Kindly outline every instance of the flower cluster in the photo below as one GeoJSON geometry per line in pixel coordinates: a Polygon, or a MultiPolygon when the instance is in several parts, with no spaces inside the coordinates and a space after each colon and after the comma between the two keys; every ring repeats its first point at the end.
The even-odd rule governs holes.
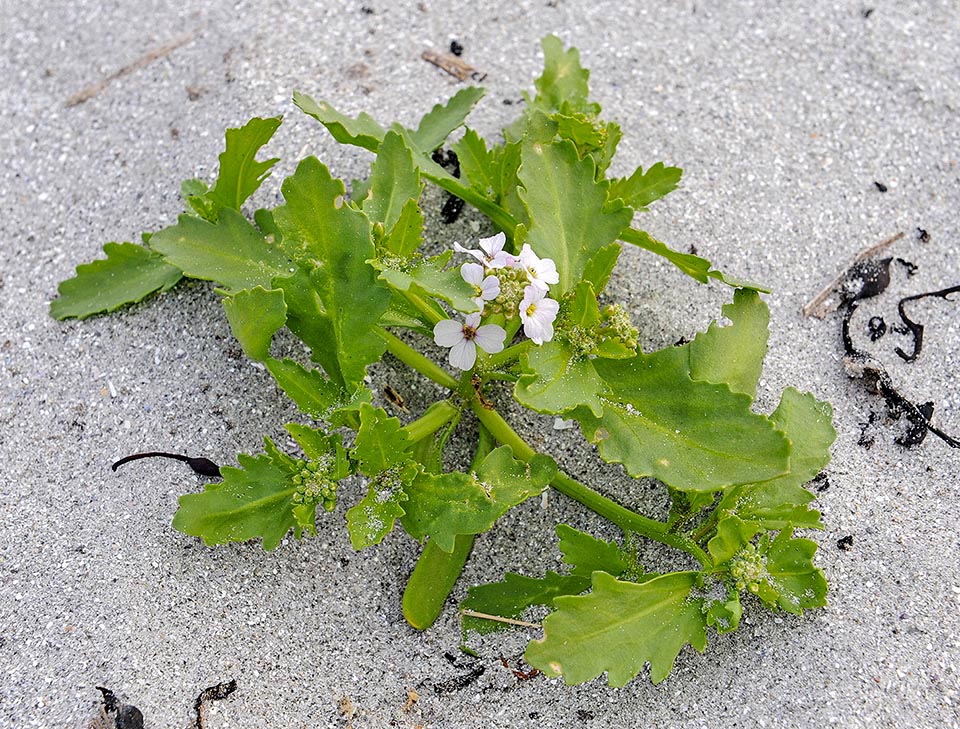
{"type": "Polygon", "coordinates": [[[462,370],[472,369],[476,361],[476,346],[491,354],[503,351],[507,331],[497,324],[480,325],[481,318],[488,304],[494,313],[502,314],[506,320],[519,314],[526,336],[539,345],[552,340],[554,332],[553,324],[559,310],[558,302],[548,297],[549,287],[560,281],[554,260],[539,258],[529,244],[524,244],[517,257],[504,250],[506,239],[502,232],[497,235],[479,240],[479,249],[468,249],[455,242],[452,247],[458,252],[468,254],[478,262],[466,262],[460,268],[462,279],[472,286],[475,294],[472,299],[481,311],[466,316],[463,323],[450,319],[439,322],[434,329],[434,340],[438,345],[450,348],[449,363],[462,370]]]}
{"type": "Polygon", "coordinates": [[[295,504],[320,504],[327,511],[332,511],[336,504],[336,494],[338,483],[333,479],[331,471],[333,466],[330,457],[324,457],[319,460],[305,461],[301,459],[296,462],[297,472],[292,477],[292,482],[296,487],[296,491],[293,495],[292,499],[295,504]]]}

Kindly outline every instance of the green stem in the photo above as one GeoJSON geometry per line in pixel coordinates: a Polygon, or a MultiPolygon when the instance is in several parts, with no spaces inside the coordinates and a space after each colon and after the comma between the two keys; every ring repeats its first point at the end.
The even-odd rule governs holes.
{"type": "MultiPolygon", "coordinates": [[[[455,539],[453,552],[445,552],[432,540],[428,541],[407,583],[402,600],[402,610],[409,624],[419,630],[425,630],[435,622],[466,563],[476,535],[458,534],[455,539]]],[[[475,470],[494,447],[493,437],[486,428],[481,426],[478,443],[471,469],[475,470]]]]}
{"type": "Polygon", "coordinates": [[[460,415],[460,410],[448,400],[440,400],[431,405],[421,417],[409,423],[402,428],[410,437],[411,442],[416,443],[430,436],[460,415]]]}
{"type": "Polygon", "coordinates": [[[408,290],[404,291],[399,289],[395,289],[409,302],[428,319],[431,324],[435,325],[440,321],[448,317],[444,314],[442,310],[420,296],[408,290]]]}
{"type": "Polygon", "coordinates": [[[521,354],[530,348],[533,344],[533,340],[524,340],[507,348],[500,352],[489,357],[486,364],[491,369],[497,369],[519,358],[521,354]]]}
{"type": "Polygon", "coordinates": [[[386,342],[388,351],[416,371],[443,387],[453,390],[458,389],[458,381],[432,361],[383,328],[378,328],[377,332],[386,342]]]}
{"type": "MultiPolygon", "coordinates": [[[[695,543],[683,535],[670,534],[665,523],[638,514],[602,495],[564,473],[560,471],[551,483],[554,488],[616,524],[625,531],[632,532],[689,553],[706,567],[712,564],[708,555],[695,543]]],[[[484,408],[475,398],[471,400],[471,407],[480,421],[500,443],[510,446],[519,460],[528,461],[537,453],[496,411],[484,408]]]]}

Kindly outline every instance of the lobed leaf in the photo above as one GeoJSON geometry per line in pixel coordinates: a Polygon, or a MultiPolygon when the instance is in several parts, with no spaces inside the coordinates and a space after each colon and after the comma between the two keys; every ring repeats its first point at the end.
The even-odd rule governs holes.
{"type": "Polygon", "coordinates": [[[629,228],[622,232],[620,239],[661,256],[665,258],[687,275],[702,283],[707,283],[712,278],[735,288],[747,288],[756,290],[763,293],[770,293],[770,289],[766,286],[737,279],[726,275],[720,271],[712,268],[712,264],[706,259],[696,255],[675,251],[662,242],[653,238],[645,232],[629,228]]]}
{"type": "Polygon", "coordinates": [[[270,140],[283,120],[280,116],[273,118],[254,118],[241,128],[231,128],[226,131],[226,149],[219,157],[219,170],[217,180],[213,188],[203,196],[210,201],[216,210],[227,208],[239,211],[242,205],[259,187],[269,175],[269,170],[278,162],[279,157],[257,162],[256,154],[270,140]]]}
{"type": "Polygon", "coordinates": [[[757,521],[766,529],[781,529],[789,527],[823,528],[819,513],[806,505],[815,498],[803,485],[811,480],[825,468],[830,459],[829,449],[837,434],[832,424],[832,409],[829,403],[817,401],[812,394],[800,392],[793,388],[787,388],[782,394],[780,403],[770,418],[775,427],[785,433],[792,443],[789,472],[777,478],[760,483],[744,486],[740,493],[735,512],[743,518],[757,521]]]}
{"type": "Polygon", "coordinates": [[[615,543],[602,540],[563,524],[557,524],[556,532],[560,540],[559,548],[563,555],[563,561],[573,567],[570,574],[588,578],[594,571],[601,571],[617,577],[634,567],[624,557],[619,546],[615,543]]]}
{"type": "Polygon", "coordinates": [[[155,233],[150,240],[150,246],[164,257],[167,262],[182,270],[185,276],[216,282],[232,292],[258,287],[273,288],[271,282],[274,277],[284,275],[289,271],[290,262],[278,249],[267,242],[261,233],[237,211],[225,207],[221,212],[216,224],[190,215],[181,215],[177,224],[155,233]]]}
{"type": "MultiPolygon", "coordinates": [[[[372,265],[380,270],[379,278],[398,291],[412,291],[443,299],[458,311],[466,313],[478,311],[480,307],[472,300],[476,295],[474,288],[464,280],[458,267],[446,268],[453,255],[452,249],[438,255],[427,258],[414,258],[400,269],[381,260],[371,261],[372,265]]],[[[442,315],[442,310],[437,313],[442,315]]]]}
{"type": "Polygon", "coordinates": [[[285,323],[287,310],[282,289],[267,290],[259,286],[252,289],[241,290],[223,300],[224,308],[233,333],[246,354],[253,360],[263,362],[267,360],[273,336],[285,323]]]}
{"type": "Polygon", "coordinates": [[[554,602],[557,611],[544,619],[544,637],[529,644],[525,656],[526,661],[550,676],[562,676],[566,684],[578,684],[591,680],[606,671],[608,685],[615,687],[626,685],[649,662],[652,682],[659,683],[668,675],[680,650],[688,643],[702,653],[706,646],[705,619],[701,609],[701,601],[688,599],[699,574],[694,572],[681,572],[664,575],[639,584],[621,581],[603,572],[594,572],[592,592],[586,595],[557,597],[554,602]]]}
{"type": "Polygon", "coordinates": [[[380,359],[387,346],[377,332],[378,321],[390,304],[390,289],[377,279],[376,271],[366,262],[375,255],[370,224],[364,214],[342,203],[344,188],[315,157],[308,157],[299,164],[294,175],[284,181],[282,188],[286,203],[275,211],[275,218],[284,235],[283,246],[303,265],[294,275],[274,280],[275,287],[283,288],[288,308],[288,327],[311,347],[314,357],[334,381],[348,392],[354,390],[363,380],[367,365],[380,359]]]}
{"type": "Polygon", "coordinates": [[[268,358],[265,363],[269,371],[285,394],[290,397],[302,412],[316,419],[325,419],[332,408],[342,404],[343,392],[335,383],[328,379],[319,370],[307,370],[298,363],[290,359],[279,360],[268,358]]]}
{"type": "MultiPolygon", "coordinates": [[[[590,576],[573,575],[562,575],[548,570],[544,578],[535,578],[507,572],[502,581],[469,587],[467,597],[461,603],[461,608],[499,617],[517,619],[521,617],[528,608],[537,605],[552,606],[554,598],[564,595],[577,595],[590,587],[590,576]]],[[[464,616],[463,627],[465,631],[470,630],[483,634],[511,627],[506,623],[472,617],[464,616]]]]}
{"type": "Polygon", "coordinates": [[[381,542],[388,533],[393,530],[396,520],[406,514],[401,504],[409,498],[405,491],[405,485],[413,481],[416,477],[419,471],[415,464],[409,462],[380,474],[370,482],[366,496],[346,513],[347,528],[353,548],[358,551],[381,542]]]}
{"type": "Polygon", "coordinates": [[[353,200],[359,204],[362,202],[362,210],[372,222],[381,222],[386,230],[391,230],[401,217],[402,212],[411,200],[416,206],[423,189],[418,168],[414,166],[413,158],[401,135],[392,131],[387,133],[380,145],[377,156],[372,166],[369,187],[363,200],[353,200]]]}
{"type": "Polygon", "coordinates": [[[362,403],[359,408],[360,418],[360,426],[354,443],[353,456],[360,463],[360,471],[367,476],[374,477],[398,464],[409,460],[408,452],[412,444],[409,436],[396,417],[389,416],[383,408],[375,408],[368,403],[362,403]]]}
{"type": "Polygon", "coordinates": [[[487,197],[494,198],[502,188],[498,176],[498,170],[495,150],[487,150],[485,141],[477,132],[472,129],[467,128],[461,138],[451,146],[457,155],[461,172],[461,177],[467,181],[474,190],[487,197]]]}
{"type": "Polygon", "coordinates": [[[648,168],[646,172],[640,167],[629,177],[616,179],[610,187],[609,194],[611,198],[619,198],[629,207],[641,212],[646,211],[648,205],[676,189],[682,176],[682,169],[677,167],[666,167],[661,161],[648,168]]]}
{"type": "Polygon", "coordinates": [[[720,519],[717,525],[717,533],[709,542],[707,546],[715,565],[720,565],[729,561],[761,530],[761,526],[755,522],[745,521],[734,515],[726,515],[720,519]]]}
{"type": "Polygon", "coordinates": [[[826,605],[827,583],[821,570],[812,565],[817,546],[812,540],[792,538],[792,530],[786,529],[778,534],[765,553],[765,565],[768,576],[763,587],[771,587],[776,595],[768,596],[762,588],[758,594],[765,603],[772,607],[776,606],[788,612],[799,615],[805,609],[826,605]]]}
{"type": "Polygon", "coordinates": [[[554,259],[560,279],[555,295],[560,295],[573,288],[582,278],[588,262],[602,249],[614,242],[630,222],[633,212],[619,201],[607,202],[607,183],[595,181],[595,165],[590,157],[579,159],[575,146],[567,140],[551,144],[530,143],[523,147],[522,162],[518,175],[523,188],[519,193],[529,216],[528,242],[539,257],[554,259]]]}
{"type": "Polygon", "coordinates": [[[510,446],[502,446],[491,451],[477,468],[476,473],[421,474],[406,490],[410,498],[405,505],[406,514],[402,520],[403,526],[412,537],[419,539],[429,536],[445,552],[453,551],[455,537],[459,534],[478,534],[490,529],[496,520],[512,507],[542,492],[556,474],[556,465],[552,459],[539,453],[527,463],[514,459],[510,446]]]}
{"type": "Polygon", "coordinates": [[[733,392],[742,393],[754,398],[767,348],[769,317],[769,309],[755,290],[739,289],[734,292],[734,302],[723,306],[723,315],[733,323],[727,326],[721,326],[716,322],[711,323],[707,331],[699,333],[692,342],[683,347],[689,351],[689,369],[691,378],[718,384],[727,384],[733,392]]]}
{"type": "Polygon", "coordinates": [[[478,87],[467,87],[460,90],[444,104],[437,104],[421,120],[417,128],[411,135],[416,147],[424,152],[429,153],[441,146],[452,132],[464,124],[466,118],[476,104],[485,94],[485,90],[478,87]]]}
{"type": "Polygon", "coordinates": [[[221,467],[223,482],[208,484],[204,492],[179,496],[179,508],[173,520],[173,527],[188,535],[201,537],[208,546],[257,538],[262,538],[264,550],[273,550],[292,528],[300,538],[300,530],[293,512],[295,505],[293,497],[298,489],[292,480],[293,473],[292,462],[276,452],[270,440],[266,439],[268,453],[254,457],[244,454],[238,456],[240,468],[221,467]]]}
{"type": "Polygon", "coordinates": [[[318,102],[301,92],[295,91],[293,97],[294,104],[304,112],[324,125],[335,139],[341,144],[359,146],[376,153],[386,132],[369,114],[363,112],[356,118],[349,117],[337,111],[327,102],[322,100],[318,102]]]}
{"type": "Polygon", "coordinates": [[[568,342],[555,339],[537,347],[530,348],[521,355],[522,374],[515,385],[514,396],[519,403],[538,412],[560,415],[580,407],[587,408],[594,416],[599,417],[603,414],[603,399],[607,394],[607,386],[596,372],[593,360],[582,355],[568,342]]]}
{"type": "Polygon", "coordinates": [[[591,362],[610,393],[603,401],[603,414],[598,417],[586,408],[579,408],[573,412],[587,438],[599,446],[601,457],[610,462],[623,463],[630,475],[636,477],[651,476],[680,491],[713,491],[735,484],[755,482],[777,477],[788,471],[790,443],[768,419],[751,412],[749,396],[731,392],[727,386],[691,380],[688,372],[687,353],[679,348],[668,348],[650,355],[640,353],[634,358],[618,360],[596,359],[591,362]]]}
{"type": "Polygon", "coordinates": [[[164,261],[162,257],[143,246],[132,243],[111,243],[104,244],[103,249],[108,258],[77,266],[75,277],[62,281],[58,287],[59,297],[50,303],[50,315],[56,319],[61,320],[72,317],[82,319],[95,314],[113,311],[127,304],[137,302],[154,293],[168,290],[181,280],[183,274],[180,269],[164,261]]]}
{"type": "Polygon", "coordinates": [[[544,55],[544,72],[534,81],[537,92],[533,105],[541,109],[549,111],[582,112],[596,114],[600,111],[599,105],[588,103],[589,89],[588,83],[590,72],[581,66],[579,52],[576,48],[564,50],[563,43],[557,36],[548,35],[541,42],[544,55]]]}

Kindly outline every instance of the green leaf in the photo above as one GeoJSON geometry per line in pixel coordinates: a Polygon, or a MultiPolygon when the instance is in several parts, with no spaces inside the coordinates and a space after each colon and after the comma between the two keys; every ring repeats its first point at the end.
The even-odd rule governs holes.
{"type": "Polygon", "coordinates": [[[423,243],[423,233],[424,217],[416,199],[411,198],[404,203],[396,222],[389,231],[383,242],[383,249],[388,252],[404,258],[411,256],[423,243]]]}
{"type": "Polygon", "coordinates": [[[757,593],[771,608],[775,605],[788,612],[799,615],[805,609],[826,605],[827,583],[821,570],[814,566],[812,560],[817,548],[816,542],[806,539],[791,538],[792,530],[785,529],[773,540],[765,554],[765,564],[767,577],[764,581],[775,593],[775,598],[767,597],[762,589],[757,593]]]}
{"type": "Polygon", "coordinates": [[[386,132],[368,113],[362,113],[356,118],[351,118],[337,111],[326,101],[319,102],[295,90],[293,98],[294,104],[305,113],[314,118],[326,127],[336,141],[342,144],[359,146],[376,153],[386,132]]]}
{"type": "Polygon", "coordinates": [[[745,289],[737,289],[734,295],[734,302],[723,306],[723,313],[733,324],[722,327],[715,322],[711,323],[707,331],[699,333],[693,341],[687,345],[690,356],[690,374],[692,378],[718,384],[726,383],[732,391],[746,394],[754,398],[767,348],[769,317],[769,310],[756,291],[745,289]]]}
{"type": "Polygon", "coordinates": [[[727,515],[720,519],[717,525],[717,534],[708,542],[708,550],[716,565],[724,564],[734,557],[761,529],[760,525],[754,522],[744,521],[733,515],[727,515]]]}
{"type": "Polygon", "coordinates": [[[417,147],[424,152],[429,153],[441,146],[452,132],[463,124],[465,119],[476,104],[485,95],[485,90],[478,87],[467,87],[460,90],[445,104],[438,104],[422,118],[416,130],[410,135],[417,147]]]}
{"type": "Polygon", "coordinates": [[[571,574],[587,578],[595,571],[602,571],[617,577],[634,567],[623,556],[617,544],[599,539],[564,524],[557,524],[556,532],[560,540],[559,548],[563,555],[563,561],[573,567],[571,574]]]}
{"type": "Polygon", "coordinates": [[[183,495],[179,499],[179,508],[173,520],[173,527],[186,534],[203,538],[207,545],[244,541],[260,537],[266,550],[273,550],[292,528],[300,538],[300,529],[293,514],[294,503],[293,498],[298,489],[292,480],[294,472],[291,459],[277,452],[270,440],[266,439],[268,454],[253,457],[245,454],[238,455],[240,468],[221,467],[223,482],[208,484],[204,493],[183,495]]]}
{"type": "Polygon", "coordinates": [[[438,255],[421,259],[415,258],[403,264],[393,261],[377,260],[371,261],[372,265],[380,270],[379,278],[387,282],[392,287],[400,291],[412,291],[422,293],[445,300],[455,309],[461,312],[468,313],[480,310],[473,299],[477,294],[473,287],[464,280],[458,267],[446,268],[453,255],[452,249],[438,255]],[[392,266],[401,264],[403,268],[392,266]]]}
{"type": "Polygon", "coordinates": [[[266,118],[254,118],[241,128],[231,128],[226,131],[226,149],[219,157],[219,167],[218,178],[213,188],[206,195],[216,208],[227,208],[239,211],[242,205],[259,187],[269,175],[269,170],[280,158],[274,158],[260,162],[256,160],[256,154],[270,140],[282,121],[282,117],[266,118]]]}
{"type": "Polygon", "coordinates": [[[152,236],[149,245],[171,264],[181,269],[187,277],[213,281],[233,292],[260,286],[270,290],[272,278],[289,273],[290,263],[284,255],[264,239],[263,235],[238,212],[225,208],[221,212],[217,222],[213,223],[188,215],[180,215],[177,225],[163,229],[152,236]]]}
{"type": "Polygon", "coordinates": [[[259,286],[252,289],[242,290],[224,299],[223,304],[234,335],[240,343],[244,351],[251,359],[262,362],[268,359],[270,346],[273,336],[286,322],[286,307],[282,290],[267,290],[259,286]]]}
{"type": "Polygon", "coordinates": [[[58,289],[60,297],[50,303],[51,316],[59,320],[73,317],[82,319],[94,314],[113,311],[126,304],[140,301],[151,293],[167,291],[181,280],[183,274],[178,268],[165,262],[160,256],[143,246],[131,243],[106,243],[103,248],[107,258],[78,266],[74,277],[60,283],[58,289]]]}
{"type": "Polygon", "coordinates": [[[704,604],[704,609],[707,626],[715,628],[719,634],[733,632],[739,627],[739,623],[742,616],[742,607],[738,592],[732,588],[728,588],[726,598],[715,599],[704,604]]]}
{"type": "Polygon", "coordinates": [[[579,52],[575,47],[564,51],[562,40],[553,35],[548,35],[541,42],[545,59],[544,72],[535,82],[537,93],[533,103],[536,107],[547,111],[582,112],[596,114],[600,111],[599,105],[588,103],[589,88],[588,83],[590,72],[581,66],[579,52]]]}
{"type": "Polygon", "coordinates": [[[415,464],[409,462],[380,474],[370,482],[367,494],[359,503],[347,511],[346,516],[348,530],[353,548],[358,551],[381,542],[388,533],[393,530],[396,520],[406,513],[401,505],[408,497],[404,489],[405,485],[413,481],[419,471],[415,464]]]}
{"type": "Polygon", "coordinates": [[[731,392],[727,386],[690,380],[687,353],[680,348],[668,348],[650,355],[639,353],[634,358],[619,360],[595,359],[592,364],[610,392],[603,404],[603,415],[598,417],[582,407],[572,413],[590,441],[599,444],[601,457],[610,462],[623,463],[630,475],[637,477],[651,476],[680,491],[714,491],[734,484],[751,483],[776,477],[788,471],[789,442],[767,418],[751,412],[749,396],[731,392]]]}
{"type": "Polygon", "coordinates": [[[571,140],[579,149],[600,147],[604,142],[605,136],[593,121],[582,115],[572,116],[557,114],[552,117],[558,124],[557,132],[560,137],[571,140]]]}
{"type": "Polygon", "coordinates": [[[560,415],[581,406],[588,408],[593,415],[600,417],[603,412],[603,398],[608,388],[596,372],[593,360],[581,354],[569,343],[555,339],[540,346],[528,349],[521,355],[522,374],[514,387],[514,396],[521,404],[538,412],[560,415]]]}
{"type": "Polygon", "coordinates": [[[389,416],[383,408],[375,408],[366,402],[359,406],[361,424],[354,443],[353,456],[360,463],[360,470],[363,474],[373,477],[401,462],[409,460],[409,450],[412,444],[408,435],[397,418],[389,416]]]}
{"type": "Polygon", "coordinates": [[[314,418],[324,420],[331,409],[342,404],[343,393],[339,387],[317,370],[307,370],[298,363],[290,359],[279,360],[268,358],[265,363],[269,371],[285,394],[290,397],[302,412],[314,418]]]}
{"type": "Polygon", "coordinates": [[[420,197],[423,187],[418,169],[414,165],[412,154],[405,144],[403,137],[395,132],[388,132],[380,145],[378,154],[372,166],[370,186],[362,203],[363,211],[371,221],[383,223],[385,230],[391,230],[400,218],[406,204],[412,200],[415,204],[420,197]]]}
{"type": "Polygon", "coordinates": [[[467,128],[460,139],[452,145],[452,149],[457,155],[461,172],[461,177],[467,181],[474,190],[487,197],[493,197],[502,189],[498,177],[498,170],[494,152],[487,150],[485,141],[475,130],[467,128]]]}
{"type": "Polygon", "coordinates": [[[694,572],[681,572],[664,575],[640,584],[620,581],[602,571],[593,574],[593,591],[587,595],[558,597],[553,601],[557,611],[544,620],[544,638],[530,643],[525,655],[526,661],[549,676],[562,676],[567,684],[585,683],[606,671],[608,684],[614,687],[623,686],[641,671],[646,663],[650,662],[652,682],[659,683],[668,675],[680,650],[688,643],[702,652],[706,646],[705,623],[700,601],[688,599],[699,574],[694,572]]]}
{"type": "Polygon", "coordinates": [[[648,168],[646,172],[639,166],[630,177],[617,179],[611,186],[609,192],[610,197],[622,199],[624,204],[640,212],[646,211],[648,205],[676,189],[682,176],[682,169],[677,167],[666,167],[661,161],[648,168]]]}
{"type": "Polygon", "coordinates": [[[747,485],[740,492],[736,513],[745,519],[756,520],[767,529],[781,529],[789,526],[813,528],[823,528],[819,513],[806,505],[815,498],[803,485],[811,480],[825,468],[830,459],[829,449],[837,434],[832,424],[832,409],[829,403],[817,401],[811,393],[801,393],[793,388],[787,388],[782,394],[780,403],[770,418],[775,427],[784,432],[791,441],[790,473],[762,483],[747,485]]]}
{"type": "Polygon", "coordinates": [[[556,465],[551,458],[537,453],[527,464],[513,458],[512,451],[508,446],[502,446],[489,453],[474,473],[422,474],[406,489],[410,499],[405,505],[406,514],[402,520],[403,526],[412,537],[419,539],[429,536],[446,552],[452,551],[456,534],[478,534],[490,529],[496,520],[509,509],[530,497],[540,494],[556,474],[556,465]]]}
{"type": "Polygon", "coordinates": [[[531,221],[527,240],[539,257],[553,259],[560,277],[556,295],[561,295],[575,286],[582,278],[588,262],[603,248],[613,243],[630,223],[633,212],[619,201],[607,202],[607,183],[595,181],[595,165],[590,157],[579,159],[576,149],[568,140],[551,144],[530,144],[524,146],[521,166],[518,174],[524,189],[520,193],[531,221]]]}
{"type": "Polygon", "coordinates": [[[299,164],[294,175],[284,181],[282,188],[286,203],[275,211],[275,218],[284,235],[284,246],[298,258],[316,266],[275,282],[275,286],[283,288],[288,308],[288,327],[311,347],[314,356],[331,378],[349,392],[356,388],[365,376],[366,366],[380,359],[387,346],[376,330],[379,320],[390,304],[390,289],[377,279],[377,272],[366,262],[375,255],[370,226],[364,214],[342,203],[343,183],[331,177],[327,168],[315,158],[309,156],[299,164]]]}
{"type": "Polygon", "coordinates": [[[711,277],[735,288],[746,288],[753,289],[762,293],[770,293],[770,289],[762,285],[744,281],[727,276],[718,270],[712,268],[712,264],[707,259],[688,253],[682,253],[675,251],[662,242],[653,238],[645,232],[629,228],[621,232],[620,239],[661,256],[667,259],[683,272],[701,283],[707,283],[711,277]]]}
{"type": "Polygon", "coordinates": [[[585,263],[583,274],[583,280],[591,283],[594,291],[598,294],[603,292],[616,265],[622,248],[619,243],[612,243],[600,249],[585,263]]]}
{"type": "MultiPolygon", "coordinates": [[[[590,576],[562,575],[548,570],[544,578],[534,578],[507,572],[502,581],[469,587],[468,597],[461,602],[460,608],[499,617],[517,619],[530,607],[536,605],[552,605],[554,598],[563,595],[573,595],[581,593],[590,587],[590,576]]],[[[463,631],[473,630],[482,634],[509,628],[510,624],[490,620],[463,616],[463,631]]]]}

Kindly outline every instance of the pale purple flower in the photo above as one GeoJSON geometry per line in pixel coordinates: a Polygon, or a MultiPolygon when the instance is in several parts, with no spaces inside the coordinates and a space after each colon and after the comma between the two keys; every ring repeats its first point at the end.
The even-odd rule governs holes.
{"type": "Polygon", "coordinates": [[[519,262],[531,283],[544,292],[548,291],[550,285],[559,283],[559,275],[554,261],[548,258],[540,259],[528,244],[524,244],[519,256],[519,262]]]}
{"type": "Polygon", "coordinates": [[[484,302],[494,300],[500,293],[500,281],[495,275],[484,276],[484,267],[476,263],[464,263],[460,269],[462,278],[469,284],[473,286],[476,294],[472,299],[482,312],[484,308],[484,302]]]}
{"type": "Polygon", "coordinates": [[[502,327],[494,324],[479,326],[481,313],[473,313],[466,316],[464,323],[449,319],[442,320],[434,326],[434,342],[440,346],[452,348],[448,357],[451,365],[461,370],[470,370],[476,362],[476,346],[491,354],[503,351],[506,332],[502,327]]]}
{"type": "Polygon", "coordinates": [[[453,245],[455,251],[468,254],[472,256],[489,269],[494,269],[510,267],[515,263],[515,257],[503,250],[506,241],[505,234],[502,232],[488,238],[481,238],[479,242],[480,250],[465,248],[455,241],[453,245]]]}
{"type": "Polygon", "coordinates": [[[519,312],[524,328],[525,335],[539,345],[552,340],[554,332],[553,323],[556,318],[559,308],[558,302],[546,297],[546,291],[534,285],[529,285],[524,288],[524,296],[519,306],[519,312]]]}

